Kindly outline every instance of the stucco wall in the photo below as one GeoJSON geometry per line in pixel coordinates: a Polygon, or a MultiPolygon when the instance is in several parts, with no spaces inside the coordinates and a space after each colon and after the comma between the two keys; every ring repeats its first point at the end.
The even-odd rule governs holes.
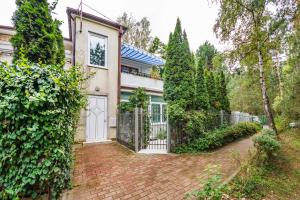
{"type": "MultiPolygon", "coordinates": [[[[76,34],[75,57],[75,62],[84,66],[87,73],[94,73],[94,75],[87,81],[85,85],[86,91],[88,95],[98,95],[107,97],[107,106],[108,110],[107,114],[108,138],[106,139],[112,139],[116,138],[116,117],[118,90],[118,38],[119,34],[118,30],[98,23],[87,19],[83,19],[82,24],[82,30],[80,33],[80,18],[76,17],[75,19],[76,23],[76,34]],[[91,32],[102,35],[107,37],[107,69],[92,67],[88,65],[88,58],[89,54],[88,39],[89,32],[91,32]]],[[[84,109],[81,113],[81,117],[77,133],[75,139],[78,142],[84,142],[85,138],[86,130],[85,131],[86,123],[86,112],[84,109]]]]}

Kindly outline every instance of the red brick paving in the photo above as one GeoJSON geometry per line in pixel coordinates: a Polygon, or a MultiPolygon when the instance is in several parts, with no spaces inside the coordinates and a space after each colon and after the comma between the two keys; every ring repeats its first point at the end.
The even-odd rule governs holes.
{"type": "Polygon", "coordinates": [[[233,151],[238,152],[241,158],[246,158],[249,148],[253,145],[251,139],[248,138],[229,145],[214,152],[197,155],[176,155],[172,154],[164,155],[148,155],[136,154],[128,150],[124,147],[116,143],[85,146],[76,150],[74,178],[74,188],[65,194],[63,199],[73,200],[90,199],[104,199],[108,200],[125,199],[183,199],[185,193],[194,189],[199,188],[199,177],[205,175],[205,168],[209,165],[219,165],[224,178],[228,177],[237,169],[238,165],[233,156],[233,151]]]}

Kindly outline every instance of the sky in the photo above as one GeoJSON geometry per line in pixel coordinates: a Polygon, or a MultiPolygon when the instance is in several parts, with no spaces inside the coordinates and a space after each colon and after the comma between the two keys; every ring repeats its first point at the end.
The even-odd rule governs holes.
{"type": "MultiPolygon", "coordinates": [[[[216,46],[217,49],[222,50],[225,45],[220,44],[213,31],[213,27],[218,14],[218,6],[210,2],[210,0],[146,0],[83,0],[83,2],[106,16],[114,20],[124,12],[131,13],[135,19],[139,20],[143,17],[147,17],[150,22],[151,33],[152,37],[157,36],[166,44],[168,41],[169,33],[174,30],[177,17],[179,17],[182,24],[182,28],[186,30],[189,41],[190,47],[195,52],[197,48],[207,40],[216,46]]],[[[64,37],[68,37],[68,24],[66,11],[66,7],[70,7],[77,8],[80,3],[80,0],[60,0],[55,10],[55,14],[52,16],[64,22],[61,27],[64,37]]],[[[12,26],[11,18],[16,8],[15,4],[15,0],[0,0],[1,4],[0,9],[0,25],[12,26]]],[[[82,11],[101,16],[84,5],[83,10],[82,11]]],[[[48,0],[48,2],[52,2],[54,0],[48,0]]]]}

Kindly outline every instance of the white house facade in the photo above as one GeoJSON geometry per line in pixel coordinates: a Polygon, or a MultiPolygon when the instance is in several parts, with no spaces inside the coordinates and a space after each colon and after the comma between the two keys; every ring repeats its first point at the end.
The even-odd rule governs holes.
{"type": "MultiPolygon", "coordinates": [[[[153,66],[163,66],[164,62],[161,58],[150,54],[142,50],[121,42],[121,40],[126,28],[114,22],[86,13],[77,11],[77,9],[67,8],[68,21],[69,27],[69,38],[65,38],[64,42],[66,58],[66,67],[76,64],[83,65],[86,72],[92,72],[95,74],[85,84],[86,92],[88,96],[88,104],[87,108],[82,110],[80,121],[77,133],[75,137],[76,142],[84,142],[86,143],[112,140],[116,138],[117,108],[119,103],[123,101],[128,101],[129,97],[136,88],[140,87],[144,88],[150,98],[151,106],[150,105],[151,112],[161,114],[165,112],[166,106],[163,97],[163,81],[159,78],[153,78],[150,73],[153,66]]],[[[0,61],[12,62],[13,47],[10,42],[10,37],[15,34],[14,27],[0,26],[0,61]]],[[[164,122],[162,115],[156,115],[161,117],[152,118],[152,122],[164,122]]]]}

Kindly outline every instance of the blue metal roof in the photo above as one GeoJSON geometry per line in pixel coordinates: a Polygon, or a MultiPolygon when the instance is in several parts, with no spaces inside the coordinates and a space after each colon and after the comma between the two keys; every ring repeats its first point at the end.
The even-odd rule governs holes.
{"type": "Polygon", "coordinates": [[[122,43],[121,52],[121,57],[124,58],[125,58],[152,65],[156,65],[160,66],[165,64],[165,61],[161,58],[152,54],[149,53],[141,49],[135,47],[126,43],[122,43]]]}

